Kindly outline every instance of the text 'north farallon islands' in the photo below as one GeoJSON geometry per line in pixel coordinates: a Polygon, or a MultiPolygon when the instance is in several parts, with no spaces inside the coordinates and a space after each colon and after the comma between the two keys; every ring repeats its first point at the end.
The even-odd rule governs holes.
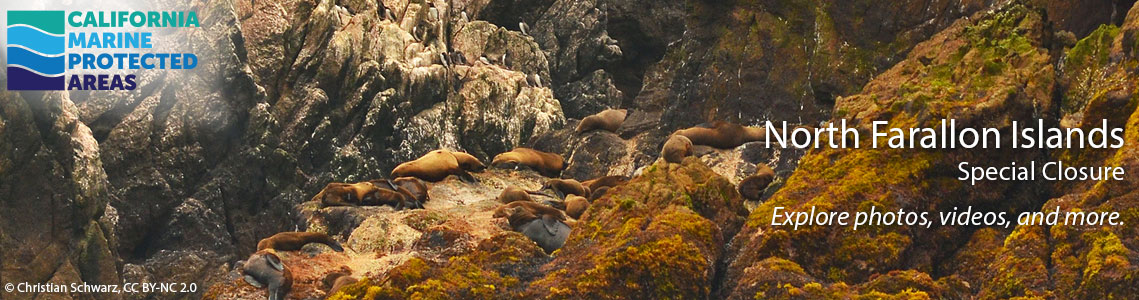
{"type": "MultiPolygon", "coordinates": [[[[937,127],[923,127],[905,128],[891,127],[889,121],[872,121],[870,127],[872,148],[886,147],[891,148],[929,149],[980,148],[985,149],[1002,148],[1002,130],[997,128],[982,128],[958,127],[955,119],[941,119],[937,127]]],[[[1011,122],[1011,145],[1013,149],[1109,148],[1118,149],[1124,146],[1124,129],[1120,127],[1109,127],[1108,121],[1104,119],[1099,126],[1091,128],[1067,128],[1047,127],[1043,119],[1037,119],[1034,125],[1025,126],[1016,120],[1011,122]]],[[[840,119],[837,125],[833,122],[820,127],[800,126],[789,129],[785,121],[780,127],[767,120],[765,126],[766,136],[765,140],[769,147],[778,146],[784,148],[859,148],[860,132],[868,129],[864,127],[849,127],[846,119],[840,119]]]]}

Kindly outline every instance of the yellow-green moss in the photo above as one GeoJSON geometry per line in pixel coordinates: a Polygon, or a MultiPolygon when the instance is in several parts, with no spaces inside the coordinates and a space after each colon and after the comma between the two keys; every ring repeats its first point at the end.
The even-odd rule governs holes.
{"type": "Polygon", "coordinates": [[[386,273],[384,279],[378,282],[369,280],[361,281],[344,289],[337,295],[343,299],[371,299],[375,297],[379,299],[427,299],[516,298],[521,296],[523,279],[518,276],[534,277],[535,267],[546,259],[544,252],[526,237],[516,232],[504,232],[488,239],[479,244],[475,250],[467,254],[451,257],[446,262],[439,264],[432,263],[419,258],[412,258],[386,273]]]}
{"type": "Polygon", "coordinates": [[[598,257],[597,266],[589,270],[575,284],[579,291],[588,291],[585,295],[640,295],[660,299],[684,299],[697,298],[707,295],[709,286],[701,284],[692,284],[694,280],[705,281],[710,278],[702,278],[709,274],[707,259],[698,250],[689,246],[678,234],[671,237],[618,251],[607,257],[598,257]]]}
{"type": "Polygon", "coordinates": [[[443,215],[434,211],[423,210],[411,213],[404,217],[404,223],[416,230],[423,231],[429,227],[443,223],[447,218],[443,215]]]}
{"type": "Polygon", "coordinates": [[[374,286],[371,283],[369,278],[363,278],[355,283],[344,286],[336,293],[328,296],[327,300],[346,300],[371,299],[367,295],[369,288],[374,286]]]}
{"type": "Polygon", "coordinates": [[[742,199],[727,180],[719,176],[697,158],[689,158],[678,164],[658,164],[646,169],[643,174],[594,202],[588,215],[578,223],[566,244],[557,254],[551,265],[567,267],[550,273],[530,284],[528,297],[573,298],[610,298],[622,295],[638,295],[651,298],[674,299],[704,298],[710,294],[714,264],[723,251],[723,242],[742,224],[746,213],[742,199]]]}
{"type": "Polygon", "coordinates": [[[1092,99],[1097,91],[1103,90],[1103,81],[1097,79],[1105,77],[1107,74],[1102,73],[1103,69],[1109,62],[1109,56],[1114,39],[1119,34],[1120,29],[1114,25],[1104,24],[1081,40],[1067,52],[1064,61],[1065,74],[1072,82],[1061,106],[1064,113],[1073,113],[1082,109],[1089,99],[1092,99]]]}
{"type": "Polygon", "coordinates": [[[1133,257],[1132,251],[1128,249],[1117,236],[1109,232],[1095,232],[1084,235],[1091,249],[1087,251],[1081,283],[1078,290],[1082,297],[1110,298],[1112,294],[1120,296],[1130,293],[1127,288],[1120,288],[1120,286],[1134,286],[1136,282],[1134,267],[1130,263],[1129,257],[1133,257]]]}

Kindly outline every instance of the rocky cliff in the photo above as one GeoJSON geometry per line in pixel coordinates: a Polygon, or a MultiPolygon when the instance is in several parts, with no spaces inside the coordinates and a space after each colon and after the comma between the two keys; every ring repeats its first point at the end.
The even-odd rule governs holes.
{"type": "MultiPolygon", "coordinates": [[[[1058,159],[1089,165],[1135,168],[1139,123],[1135,90],[1139,15],[1129,1],[785,1],[469,0],[441,1],[223,0],[164,3],[164,10],[197,10],[202,27],[157,32],[156,45],[198,53],[200,66],[186,72],[143,71],[134,91],[5,92],[0,98],[0,282],[188,282],[199,288],[186,294],[58,295],[62,298],[164,298],[255,299],[265,294],[240,280],[234,265],[254,251],[258,240],[281,231],[305,230],[329,233],[350,249],[343,253],[313,246],[281,257],[298,274],[291,298],[321,298],[328,294],[320,278],[330,272],[346,270],[362,279],[335,298],[530,298],[848,298],[856,297],[1007,298],[1124,298],[1137,293],[1139,235],[1132,226],[1095,228],[1027,226],[1004,228],[882,226],[855,231],[841,227],[781,228],[765,223],[774,206],[856,210],[868,207],[934,211],[960,206],[1003,212],[1046,211],[1055,208],[1121,212],[1127,225],[1139,222],[1134,174],[1119,182],[1060,183],[1031,182],[964,184],[950,171],[959,160],[992,164],[1058,159]],[[492,216],[498,193],[508,185],[537,190],[545,178],[533,172],[494,169],[474,174],[477,184],[451,179],[429,185],[432,200],[422,209],[319,207],[312,199],[328,182],[353,182],[386,177],[394,166],[439,148],[469,152],[484,162],[519,145],[563,155],[568,165],[562,176],[582,180],[611,174],[634,177],[592,204],[577,222],[565,246],[551,255],[492,216]],[[996,127],[1008,133],[1010,121],[1042,118],[1056,127],[1096,127],[1099,119],[1126,125],[1127,146],[1121,149],[1048,151],[919,151],[880,149],[783,150],[752,142],[726,151],[697,146],[696,156],[676,165],[657,161],[661,145],[671,131],[718,119],[752,125],[768,120],[810,125],[843,118],[863,128],[872,120],[889,120],[896,126],[927,126],[942,118],[955,118],[968,127],[996,127]],[[778,175],[761,202],[744,201],[734,187],[759,164],[769,164],[778,175]],[[573,132],[580,119],[608,107],[628,108],[630,114],[618,131],[573,132]]],[[[4,299],[31,299],[37,295],[7,293],[4,299]]]]}
{"type": "MultiPolygon", "coordinates": [[[[1050,211],[1059,205],[1063,211],[1118,211],[1124,220],[1136,217],[1129,196],[1131,188],[1122,186],[1134,180],[1073,185],[1036,182],[991,181],[970,185],[945,172],[961,161],[990,165],[1053,159],[1093,166],[1127,166],[1130,146],[1115,150],[1014,151],[920,151],[876,149],[812,151],[805,156],[785,186],[751,213],[751,219],[734,241],[735,251],[722,294],[730,298],[788,298],[911,297],[1004,299],[1014,297],[1073,298],[1111,298],[1134,293],[1134,239],[1128,232],[1134,226],[1028,226],[971,228],[946,226],[930,229],[901,226],[873,226],[855,231],[847,227],[773,228],[768,221],[774,206],[804,209],[813,206],[825,210],[863,210],[873,205],[887,210],[940,211],[969,207],[1001,212],[1050,211]]],[[[864,125],[870,120],[889,120],[894,124],[929,126],[933,121],[951,117],[968,126],[1008,129],[1009,121],[1042,118],[1060,126],[1090,128],[1106,118],[1133,131],[1136,102],[1127,72],[1114,68],[1129,61],[1127,32],[1107,24],[1072,46],[1056,35],[1043,9],[1015,3],[962,20],[915,47],[906,58],[868,83],[859,94],[841,97],[835,105],[834,118],[847,118],[864,125]],[[1109,102],[1113,113],[1096,108],[1109,102]]]]}

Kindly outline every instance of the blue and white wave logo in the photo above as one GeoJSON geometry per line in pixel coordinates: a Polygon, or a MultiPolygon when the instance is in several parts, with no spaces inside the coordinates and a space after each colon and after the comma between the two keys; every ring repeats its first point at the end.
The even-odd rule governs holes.
{"type": "Polygon", "coordinates": [[[7,11],[7,56],[8,60],[7,71],[7,89],[12,90],[64,90],[65,86],[64,74],[66,66],[65,55],[65,48],[66,44],[64,11],[7,11]]]}

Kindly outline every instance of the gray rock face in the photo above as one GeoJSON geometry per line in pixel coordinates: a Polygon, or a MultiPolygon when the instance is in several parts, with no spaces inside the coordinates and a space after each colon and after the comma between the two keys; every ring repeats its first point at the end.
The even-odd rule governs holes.
{"type": "Polygon", "coordinates": [[[614,107],[626,107],[632,105],[631,99],[640,92],[644,74],[648,68],[662,57],[668,44],[677,40],[685,30],[685,4],[681,1],[649,1],[598,0],[580,1],[560,0],[555,2],[532,24],[534,37],[551,59],[551,75],[557,98],[561,100],[570,117],[580,118],[606,108],[596,106],[602,103],[614,107]]]}
{"type": "MultiPolygon", "coordinates": [[[[172,10],[197,9],[200,15],[211,15],[203,19],[201,28],[173,30],[156,33],[154,43],[162,50],[194,51],[199,57],[199,66],[192,70],[151,70],[138,73],[139,88],[133,91],[111,92],[75,92],[80,119],[93,126],[104,156],[109,186],[110,207],[114,209],[116,222],[109,227],[118,240],[114,246],[122,260],[148,267],[133,270],[136,277],[175,278],[201,285],[218,277],[218,268],[242,251],[236,249],[255,243],[252,237],[287,227],[271,218],[256,218],[261,212],[238,208],[244,206],[271,206],[270,197],[254,197],[266,183],[250,184],[249,181],[271,181],[279,176],[267,175],[261,167],[268,160],[250,154],[248,140],[260,135],[244,132],[250,125],[250,115],[265,96],[244,61],[248,58],[231,2],[213,2],[202,7],[172,6],[172,10]],[[194,264],[181,265],[190,257],[197,258],[194,264]]],[[[287,205],[278,205],[280,211],[261,215],[288,216],[287,205]]],[[[165,297],[201,297],[199,293],[161,295],[165,297]]]]}
{"type": "MultiPolygon", "coordinates": [[[[206,3],[168,5],[170,10],[196,10],[202,18],[202,28],[162,31],[154,37],[160,49],[192,49],[200,58],[195,70],[140,71],[137,91],[72,92],[74,105],[67,94],[4,94],[1,134],[5,142],[0,172],[5,196],[3,233],[5,270],[19,262],[34,262],[2,277],[38,282],[75,275],[93,282],[118,282],[130,265],[130,278],[177,278],[201,284],[224,278],[227,263],[251,253],[260,238],[303,225],[293,207],[311,197],[324,183],[384,177],[393,166],[437,147],[468,151],[484,159],[565,124],[560,107],[548,86],[527,83],[528,77],[549,78],[545,53],[527,36],[484,22],[465,22],[471,26],[450,27],[450,15],[432,16],[424,2],[383,4],[400,8],[397,20],[381,19],[376,3],[320,1],[215,1],[206,3]],[[465,63],[441,60],[454,49],[469,55],[465,63]],[[499,56],[494,65],[474,63],[482,56],[499,56]],[[42,176],[22,176],[17,170],[34,170],[42,176]],[[46,234],[53,238],[18,245],[46,234]]],[[[159,296],[198,298],[202,289],[196,294],[159,296]]]]}
{"type": "Polygon", "coordinates": [[[609,167],[623,164],[622,160],[627,156],[627,143],[615,134],[607,131],[598,130],[591,132],[583,133],[579,143],[567,158],[567,168],[562,173],[563,177],[576,179],[582,181],[603,176],[609,175],[609,167]]]}
{"type": "Polygon", "coordinates": [[[558,87],[555,94],[565,98],[560,98],[567,117],[580,119],[608,108],[621,107],[624,99],[624,94],[614,86],[612,77],[603,70],[598,69],[580,80],[564,84],[558,87]]]}
{"type": "MultiPolygon", "coordinates": [[[[98,144],[90,129],[79,120],[76,107],[67,94],[59,92],[5,92],[0,95],[0,196],[0,252],[0,278],[9,283],[30,282],[36,283],[47,282],[62,284],[85,281],[94,284],[114,284],[120,282],[117,267],[117,255],[112,247],[112,236],[107,230],[112,224],[99,223],[111,195],[98,144]]],[[[4,299],[31,299],[35,294],[3,292],[4,299]]]]}

